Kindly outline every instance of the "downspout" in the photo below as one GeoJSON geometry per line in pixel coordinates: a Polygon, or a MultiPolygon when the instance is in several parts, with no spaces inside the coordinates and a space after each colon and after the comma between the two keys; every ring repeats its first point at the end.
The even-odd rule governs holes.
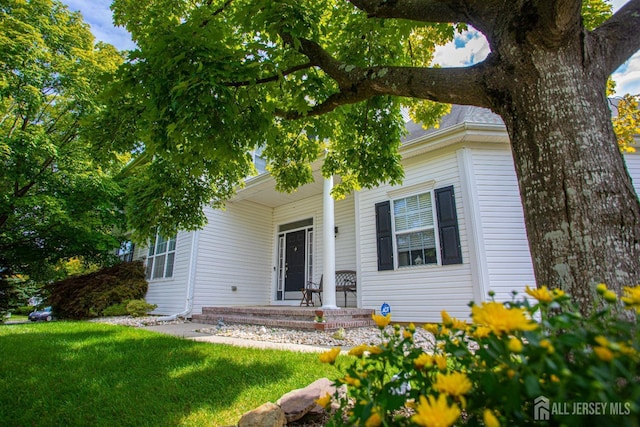
{"type": "Polygon", "coordinates": [[[166,316],[159,317],[157,321],[172,321],[181,318],[186,318],[191,314],[193,307],[196,274],[198,250],[199,230],[196,230],[193,237],[190,254],[190,258],[189,273],[187,285],[187,295],[185,305],[185,309],[181,312],[166,316]]]}

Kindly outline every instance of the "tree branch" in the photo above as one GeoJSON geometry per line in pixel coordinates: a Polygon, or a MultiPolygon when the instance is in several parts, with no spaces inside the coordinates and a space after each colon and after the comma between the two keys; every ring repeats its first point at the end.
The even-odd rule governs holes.
{"type": "MultiPolygon", "coordinates": [[[[466,3],[476,3],[476,1],[453,0],[449,1],[425,0],[400,0],[392,1],[370,0],[350,0],[351,3],[359,9],[367,13],[370,18],[385,18],[406,19],[421,22],[442,23],[467,22],[468,15],[464,12],[466,8],[466,3]]],[[[492,0],[488,0],[484,3],[492,3],[492,0]]]]}
{"type": "Polygon", "coordinates": [[[222,83],[223,86],[232,87],[237,87],[248,86],[254,84],[260,84],[272,82],[277,81],[283,77],[298,71],[311,68],[313,66],[310,62],[294,66],[284,71],[280,74],[260,79],[253,81],[245,80],[247,81],[232,82],[228,82],[222,83]]]}
{"type": "Polygon", "coordinates": [[[591,36],[597,39],[602,48],[604,55],[606,67],[609,74],[613,72],[629,58],[633,54],[640,49],[640,0],[631,0],[616,13],[612,17],[591,33],[591,36]]]}
{"type": "MultiPolygon", "coordinates": [[[[485,73],[493,67],[490,60],[470,67],[456,68],[436,68],[387,66],[359,67],[341,62],[334,58],[318,44],[312,40],[299,39],[300,52],[309,58],[312,64],[318,67],[337,82],[340,90],[304,113],[294,112],[279,112],[279,115],[289,119],[295,119],[307,116],[315,116],[327,113],[342,105],[357,103],[375,96],[386,95],[424,99],[447,103],[470,104],[489,107],[489,100],[485,94],[482,83],[485,73]]],[[[286,43],[287,36],[283,35],[286,43]]]]}

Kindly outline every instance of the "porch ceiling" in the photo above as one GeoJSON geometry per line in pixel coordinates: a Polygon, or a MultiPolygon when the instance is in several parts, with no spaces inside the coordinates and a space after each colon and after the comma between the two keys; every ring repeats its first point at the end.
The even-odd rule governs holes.
{"type": "MultiPolygon", "coordinates": [[[[304,199],[309,197],[318,195],[323,193],[323,179],[320,169],[322,163],[319,161],[312,164],[314,182],[305,185],[290,193],[284,193],[280,192],[275,189],[275,180],[270,174],[265,173],[247,180],[244,188],[237,191],[237,193],[230,201],[231,203],[245,200],[249,201],[273,208],[304,199]]],[[[340,182],[338,178],[335,182],[340,182]]]]}

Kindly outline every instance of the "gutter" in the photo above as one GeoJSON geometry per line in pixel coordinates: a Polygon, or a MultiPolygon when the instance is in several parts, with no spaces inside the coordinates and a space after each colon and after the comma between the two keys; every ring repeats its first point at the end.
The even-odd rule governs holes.
{"type": "Polygon", "coordinates": [[[198,247],[198,243],[200,231],[196,230],[193,235],[190,254],[189,275],[187,285],[187,295],[185,305],[185,309],[181,312],[166,316],[158,317],[156,320],[162,322],[167,321],[171,321],[181,318],[185,319],[191,314],[193,307],[195,284],[197,261],[198,247]]]}

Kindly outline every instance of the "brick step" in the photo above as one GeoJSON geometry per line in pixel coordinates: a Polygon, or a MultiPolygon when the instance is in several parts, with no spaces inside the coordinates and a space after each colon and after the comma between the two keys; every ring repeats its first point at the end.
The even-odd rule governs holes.
{"type": "Polygon", "coordinates": [[[221,320],[226,323],[248,324],[308,330],[323,330],[330,331],[342,328],[353,328],[374,326],[371,316],[374,310],[350,308],[331,310],[302,307],[203,307],[202,314],[193,314],[193,321],[210,324],[216,324],[221,320]],[[322,319],[322,322],[317,322],[316,319],[322,319]]]}
{"type": "Polygon", "coordinates": [[[202,323],[217,325],[220,320],[226,324],[245,324],[258,325],[270,327],[277,327],[297,329],[314,330],[315,328],[315,322],[313,320],[306,320],[284,319],[250,316],[228,315],[217,315],[204,314],[200,315],[193,315],[192,320],[202,323]]]}

